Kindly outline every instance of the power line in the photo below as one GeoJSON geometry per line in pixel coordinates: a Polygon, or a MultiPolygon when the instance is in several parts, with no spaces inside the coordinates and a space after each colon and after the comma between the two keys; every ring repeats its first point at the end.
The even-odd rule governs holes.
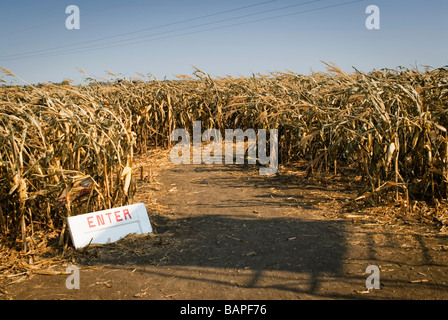
{"type": "MultiPolygon", "coordinates": [[[[278,1],[279,0],[271,0],[260,3],[249,5],[244,6],[232,9],[219,12],[196,17],[170,23],[151,27],[129,32],[123,33],[116,35],[75,43],[36,51],[18,54],[2,56],[0,59],[1,60],[12,57],[17,58],[18,56],[22,56],[33,55],[37,53],[41,53],[54,50],[72,47],[84,44],[101,41],[117,38],[129,35],[162,28],[184,23],[207,18],[228,13],[259,6],[278,1]]],[[[120,41],[125,41],[124,39],[120,41]]],[[[316,1],[322,1],[318,0],[316,1]]]]}
{"type": "MultiPolygon", "coordinates": [[[[42,54],[23,58],[37,58],[55,56],[59,55],[80,53],[88,51],[93,51],[106,49],[118,47],[126,45],[132,45],[154,41],[167,39],[205,32],[215,30],[248,24],[253,23],[280,18],[288,16],[296,15],[333,8],[366,1],[367,0],[354,0],[347,2],[316,8],[295,12],[289,13],[268,17],[227,25],[184,33],[168,36],[147,40],[130,42],[126,43],[107,45],[95,45],[94,47],[102,46],[99,48],[89,50],[92,46],[88,48],[81,48],[75,49],[71,51],[55,52],[47,54],[42,54]]],[[[15,59],[0,59],[1,60],[16,60],[21,58],[15,59]]],[[[124,41],[130,41],[129,39],[124,41]]]]}
{"type": "MultiPolygon", "coordinates": [[[[308,4],[319,2],[324,0],[313,0],[283,7],[271,9],[255,13],[248,14],[236,17],[224,19],[220,20],[187,27],[184,27],[168,31],[161,32],[143,36],[136,37],[124,40],[114,41],[108,44],[101,44],[86,46],[74,49],[58,51],[56,52],[50,52],[51,55],[56,54],[62,54],[72,52],[72,50],[77,50],[78,53],[80,50],[100,48],[106,45],[113,45],[117,43],[122,43],[125,45],[134,40],[157,36],[169,33],[191,29],[224,22],[235,20],[248,17],[267,13],[291,8],[301,6],[308,4]]],[[[14,58],[25,58],[34,57],[37,52],[33,53],[35,54],[30,54],[20,57],[15,56],[14,58]]],[[[0,58],[0,60],[4,60],[4,58],[0,58]]],[[[40,53],[39,57],[43,55],[40,53]]]]}
{"type": "MultiPolygon", "coordinates": [[[[40,28],[58,23],[63,23],[65,19],[60,18],[62,19],[56,19],[46,23],[29,27],[21,29],[12,30],[8,30],[8,32],[6,32],[0,33],[0,35],[9,35],[26,31],[30,30],[34,30],[40,28]]],[[[130,4],[130,3],[142,1],[143,0],[129,0],[128,2],[122,3],[117,4],[106,7],[90,12],[84,13],[83,11],[83,16],[87,16],[91,15],[114,8],[130,4]]]]}

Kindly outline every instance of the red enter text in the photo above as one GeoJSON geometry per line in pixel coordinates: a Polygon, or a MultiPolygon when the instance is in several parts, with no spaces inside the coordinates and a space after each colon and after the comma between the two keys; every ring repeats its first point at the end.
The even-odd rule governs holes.
{"type": "Polygon", "coordinates": [[[105,213],[101,213],[94,216],[91,216],[87,217],[87,221],[89,228],[93,228],[101,226],[108,224],[112,224],[121,222],[132,218],[130,214],[128,209],[122,209],[124,210],[113,211],[105,213]]]}

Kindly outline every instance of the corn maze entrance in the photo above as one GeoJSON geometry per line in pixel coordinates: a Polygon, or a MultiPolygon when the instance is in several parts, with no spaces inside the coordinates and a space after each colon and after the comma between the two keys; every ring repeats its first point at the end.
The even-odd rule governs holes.
{"type": "Polygon", "coordinates": [[[172,165],[166,151],[153,152],[137,159],[139,177],[134,202],[145,202],[155,233],[147,236],[132,236],[111,244],[91,247],[84,251],[74,252],[65,265],[54,267],[53,272],[37,272],[22,280],[18,277],[2,291],[1,299],[207,299],[390,299],[448,299],[448,239],[435,226],[418,223],[411,219],[393,218],[388,215],[353,206],[351,200],[359,191],[356,182],[349,176],[338,174],[322,177],[307,177],[306,171],[299,167],[293,168],[281,167],[277,175],[269,177],[259,175],[256,165],[172,165]],[[66,289],[66,275],[59,272],[72,263],[80,269],[80,289],[66,289]],[[380,273],[380,289],[366,290],[366,268],[370,265],[378,266],[380,273]]]}

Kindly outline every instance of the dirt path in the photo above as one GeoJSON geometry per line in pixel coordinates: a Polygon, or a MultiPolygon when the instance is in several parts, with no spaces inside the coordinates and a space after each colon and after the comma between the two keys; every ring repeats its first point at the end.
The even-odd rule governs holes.
{"type": "Polygon", "coordinates": [[[305,172],[294,173],[284,169],[275,177],[261,177],[255,167],[238,165],[226,166],[192,165],[167,166],[166,154],[144,166],[144,173],[152,172],[149,180],[139,182],[136,201],[146,203],[151,220],[157,233],[151,236],[130,238],[111,245],[90,248],[85,254],[74,255],[74,264],[80,268],[80,289],[68,290],[65,285],[67,275],[34,275],[28,280],[11,284],[3,298],[11,299],[293,299],[448,299],[448,240],[432,227],[409,223],[391,222],[379,216],[367,216],[357,212],[347,212],[344,206],[356,193],[348,178],[339,175],[325,181],[305,179],[305,172]],[[371,264],[380,268],[380,289],[366,291],[366,268],[371,264]]]}

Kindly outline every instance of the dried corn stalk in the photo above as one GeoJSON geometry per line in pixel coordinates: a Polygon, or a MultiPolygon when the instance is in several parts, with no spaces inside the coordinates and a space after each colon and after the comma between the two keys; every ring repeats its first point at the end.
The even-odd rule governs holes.
{"type": "Polygon", "coordinates": [[[195,69],[193,77],[179,75],[180,81],[160,81],[156,78],[103,84],[94,80],[84,86],[52,85],[0,88],[0,230],[3,235],[10,233],[20,236],[23,226],[53,224],[55,228],[60,227],[66,214],[78,214],[84,206],[91,210],[131,201],[133,188],[132,169],[133,145],[138,153],[154,146],[170,147],[170,132],[177,128],[192,130],[193,121],[202,121],[202,128],[232,129],[280,128],[279,152],[283,163],[300,159],[308,161],[310,172],[322,170],[338,170],[345,166],[355,167],[365,183],[365,192],[358,197],[377,205],[381,200],[401,201],[445,199],[448,191],[448,118],[446,110],[448,103],[448,70],[444,68],[422,71],[403,69],[345,73],[334,65],[327,64],[328,71],[309,75],[282,72],[238,78],[228,77],[213,79],[203,71],[195,69]]]}

